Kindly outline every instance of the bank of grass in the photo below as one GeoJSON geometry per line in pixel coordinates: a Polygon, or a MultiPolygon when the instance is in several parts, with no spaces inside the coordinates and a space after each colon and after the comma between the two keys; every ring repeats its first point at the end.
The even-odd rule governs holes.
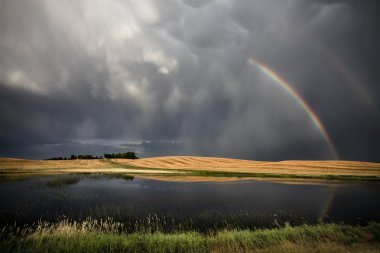
{"type": "Polygon", "coordinates": [[[115,222],[109,219],[100,221],[96,220],[89,220],[78,222],[64,220],[57,223],[39,223],[35,226],[22,228],[12,227],[4,227],[1,231],[0,252],[380,252],[380,223],[371,223],[366,226],[354,226],[338,224],[305,225],[294,227],[288,225],[284,227],[272,229],[242,230],[223,230],[212,233],[184,232],[163,233],[159,231],[152,232],[148,230],[132,233],[124,233],[124,224],[115,222]]]}
{"type": "Polygon", "coordinates": [[[329,175],[331,174],[323,175],[319,175],[297,174],[288,174],[266,173],[260,173],[238,172],[212,171],[202,170],[197,171],[192,171],[194,176],[217,177],[234,177],[249,178],[247,177],[254,178],[268,178],[291,179],[315,179],[326,180],[349,181],[380,181],[380,177],[376,176],[370,176],[362,175],[364,176],[352,175],[329,175]]]}
{"type": "Polygon", "coordinates": [[[343,181],[376,182],[380,182],[380,176],[372,176],[344,175],[329,175],[331,174],[323,175],[299,174],[288,174],[266,173],[235,172],[218,171],[198,170],[181,170],[181,173],[159,174],[161,173],[129,173],[132,175],[154,179],[155,178],[167,181],[171,181],[170,178],[176,178],[180,177],[182,181],[187,181],[186,178],[187,176],[192,182],[191,178],[204,178],[206,182],[206,179],[212,179],[209,181],[219,181],[218,178],[222,178],[227,179],[227,178],[236,179],[278,179],[299,179],[310,180],[333,181],[343,181]]]}

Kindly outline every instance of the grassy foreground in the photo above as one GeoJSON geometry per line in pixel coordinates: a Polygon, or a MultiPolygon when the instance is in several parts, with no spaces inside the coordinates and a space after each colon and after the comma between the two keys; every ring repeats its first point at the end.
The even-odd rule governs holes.
{"type": "Polygon", "coordinates": [[[380,252],[380,223],[371,223],[364,227],[338,224],[303,225],[296,227],[286,226],[281,228],[253,230],[225,230],[210,234],[203,234],[195,232],[180,232],[167,234],[160,232],[151,232],[147,231],[136,233],[127,234],[123,232],[123,224],[114,222],[110,220],[103,221],[89,220],[81,222],[75,222],[65,220],[54,224],[40,223],[32,228],[26,228],[4,227],[1,232],[0,251],[5,252],[380,252]]]}

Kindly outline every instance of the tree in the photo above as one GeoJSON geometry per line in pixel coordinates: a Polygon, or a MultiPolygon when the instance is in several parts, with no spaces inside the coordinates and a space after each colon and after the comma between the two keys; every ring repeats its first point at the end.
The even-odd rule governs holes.
{"type": "Polygon", "coordinates": [[[104,158],[110,159],[113,158],[131,159],[138,159],[138,158],[135,154],[134,152],[127,152],[125,153],[120,153],[104,154],[104,158]]]}
{"type": "Polygon", "coordinates": [[[135,154],[134,152],[128,152],[123,154],[123,158],[130,159],[138,159],[138,158],[135,154]]]}

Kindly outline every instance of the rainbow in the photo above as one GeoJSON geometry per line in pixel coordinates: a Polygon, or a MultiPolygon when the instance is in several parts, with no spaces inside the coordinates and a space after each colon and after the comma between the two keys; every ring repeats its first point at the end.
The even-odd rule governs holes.
{"type": "Polygon", "coordinates": [[[287,92],[301,107],[305,111],[324,139],[328,145],[331,153],[335,160],[339,160],[339,156],[334,144],[326,129],[318,117],[315,113],[307,103],[300,95],[289,83],[273,70],[267,66],[259,62],[253,58],[251,58],[247,61],[251,64],[257,67],[263,73],[272,79],[276,84],[287,92]]]}
{"type": "Polygon", "coordinates": [[[345,82],[354,93],[356,95],[363,101],[370,110],[374,116],[379,122],[380,119],[380,114],[375,102],[372,97],[368,92],[352,74],[338,58],[332,54],[326,49],[319,45],[313,46],[324,58],[329,64],[332,68],[345,82]]]}
{"type": "Polygon", "coordinates": [[[324,205],[321,210],[319,217],[319,220],[323,221],[327,218],[331,207],[333,203],[336,193],[336,186],[332,186],[329,193],[327,197],[324,205]]]}

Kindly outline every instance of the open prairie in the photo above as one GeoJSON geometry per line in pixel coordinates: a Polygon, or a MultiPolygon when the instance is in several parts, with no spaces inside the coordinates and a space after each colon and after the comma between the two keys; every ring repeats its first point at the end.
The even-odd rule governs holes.
{"type": "Polygon", "coordinates": [[[380,180],[380,163],[349,161],[290,161],[270,162],[246,160],[226,158],[206,157],[186,156],[168,156],[164,157],[145,158],[133,160],[127,159],[102,159],[80,160],[29,160],[6,158],[0,158],[0,172],[3,177],[18,177],[38,175],[47,175],[77,173],[96,173],[119,174],[129,174],[169,181],[226,181],[239,179],[256,178],[262,178],[325,179],[363,179],[380,180]]]}
{"type": "Polygon", "coordinates": [[[113,174],[155,173],[163,174],[168,173],[173,173],[173,171],[164,170],[148,169],[144,168],[140,169],[136,167],[126,168],[123,166],[118,166],[113,163],[110,163],[102,159],[78,160],[31,160],[8,158],[0,158],[0,174],[4,177],[13,178],[26,177],[36,175],[52,175],[59,174],[82,173],[100,173],[113,174]]]}
{"type": "Polygon", "coordinates": [[[300,175],[304,174],[313,175],[351,175],[374,176],[380,176],[380,163],[349,161],[289,161],[271,162],[225,158],[186,156],[168,156],[166,157],[161,157],[147,158],[135,160],[116,159],[115,161],[122,164],[126,164],[141,167],[166,169],[185,170],[196,170],[217,171],[230,172],[253,173],[295,174],[300,175]]]}

